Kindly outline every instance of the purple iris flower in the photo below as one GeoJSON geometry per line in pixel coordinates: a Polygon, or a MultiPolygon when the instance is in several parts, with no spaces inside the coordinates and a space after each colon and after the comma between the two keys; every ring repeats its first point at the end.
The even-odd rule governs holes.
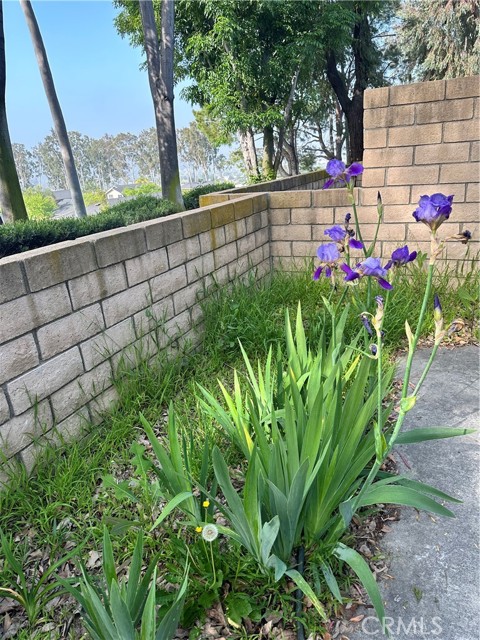
{"type": "MultiPolygon", "coordinates": [[[[334,225],[334,226],[324,231],[324,235],[328,235],[331,239],[338,243],[344,245],[347,235],[351,235],[344,229],[338,225],[334,225]]],[[[363,249],[363,244],[357,240],[349,236],[348,243],[349,247],[355,249],[363,249]]]]}
{"type": "Polygon", "coordinates": [[[346,230],[339,226],[340,225],[336,225],[324,231],[324,235],[328,235],[332,240],[339,243],[343,243],[344,240],[347,234],[346,230]]]}
{"type": "Polygon", "coordinates": [[[392,266],[399,267],[408,263],[414,260],[418,256],[416,251],[409,253],[408,245],[404,245],[406,246],[397,249],[393,252],[390,259],[385,266],[385,269],[389,270],[392,266]]]}
{"type": "Polygon", "coordinates": [[[453,195],[446,196],[440,193],[436,193],[431,196],[425,195],[420,198],[418,207],[413,213],[413,217],[418,221],[420,221],[429,226],[432,231],[436,231],[441,224],[448,218],[452,210],[453,195]]]}
{"type": "Polygon", "coordinates": [[[323,270],[325,269],[325,277],[331,277],[332,271],[332,266],[338,261],[341,256],[339,249],[335,243],[327,243],[319,246],[317,250],[317,256],[322,264],[314,271],[313,280],[318,280],[323,270]]]}
{"type": "Polygon", "coordinates": [[[332,186],[336,182],[344,183],[345,184],[349,183],[351,177],[353,177],[363,173],[364,169],[363,165],[360,163],[353,163],[347,169],[344,162],[334,158],[327,163],[326,170],[331,177],[330,179],[326,181],[322,188],[326,189],[332,186]]]}
{"type": "Polygon", "coordinates": [[[387,270],[381,267],[380,259],[371,257],[368,257],[366,260],[358,264],[355,270],[351,269],[346,263],[342,264],[340,268],[346,273],[344,280],[347,281],[352,281],[361,277],[368,276],[376,278],[380,286],[385,289],[392,289],[392,285],[388,281],[384,279],[387,274],[387,270]]]}

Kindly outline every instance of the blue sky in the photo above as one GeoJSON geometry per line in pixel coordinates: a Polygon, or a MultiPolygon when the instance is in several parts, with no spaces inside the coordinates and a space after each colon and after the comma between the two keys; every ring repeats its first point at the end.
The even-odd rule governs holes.
{"type": "MultiPolygon", "coordinates": [[[[106,133],[136,132],[154,125],[153,107],[146,72],[139,69],[143,52],[131,47],[128,41],[117,34],[112,21],[117,11],[109,1],[85,0],[33,0],[33,6],[46,48],[58,95],[68,129],[75,130],[93,137],[99,137],[106,133]]],[[[51,128],[52,122],[36,62],[28,30],[18,0],[7,0],[4,4],[4,24],[7,64],[7,110],[11,140],[30,147],[42,140],[51,128]]],[[[175,102],[176,128],[184,127],[193,119],[191,107],[177,96],[175,102]]]]}

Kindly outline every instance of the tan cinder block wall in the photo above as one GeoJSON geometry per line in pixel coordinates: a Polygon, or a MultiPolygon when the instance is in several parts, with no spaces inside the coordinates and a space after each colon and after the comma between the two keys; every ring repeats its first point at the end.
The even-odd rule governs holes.
{"type": "Polygon", "coordinates": [[[0,451],[3,458],[20,457],[30,468],[36,451],[31,439],[43,434],[54,439],[57,432],[66,439],[78,437],[87,421],[95,423],[116,398],[112,377],[120,358],[133,361],[140,350],[142,358],[151,358],[160,348],[170,349],[189,338],[193,345],[200,335],[194,329],[202,321],[198,297],[211,282],[213,273],[217,282],[226,283],[256,267],[260,275],[270,271],[270,260],[267,197],[262,194],[248,197],[236,197],[230,202],[150,221],[23,253],[0,260],[0,451]]]}
{"type": "MultiPolygon", "coordinates": [[[[359,195],[361,220],[372,226],[376,220],[376,204],[377,190],[381,191],[385,207],[385,222],[380,232],[383,254],[388,255],[400,243],[408,243],[424,251],[428,250],[429,229],[424,225],[416,223],[412,216],[421,195],[439,192],[454,196],[454,207],[449,219],[440,227],[439,236],[451,235],[468,229],[474,234],[468,255],[475,256],[479,249],[479,202],[480,76],[475,76],[369,90],[365,92],[365,147],[364,162],[365,170],[359,195]]],[[[453,259],[464,258],[466,251],[462,244],[448,243],[447,258],[453,259]]]]}

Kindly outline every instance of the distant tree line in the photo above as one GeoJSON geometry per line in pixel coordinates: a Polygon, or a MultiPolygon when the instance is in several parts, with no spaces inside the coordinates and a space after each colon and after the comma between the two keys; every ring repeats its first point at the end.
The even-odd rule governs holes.
{"type": "MultiPolygon", "coordinates": [[[[160,184],[160,170],[156,129],[153,127],[142,131],[137,135],[131,133],[109,134],[96,138],[74,131],[68,133],[82,190],[92,190],[99,189],[104,191],[114,184],[126,184],[133,183],[141,177],[152,183],[160,184]]],[[[30,149],[23,144],[13,143],[13,153],[21,186],[23,190],[38,184],[45,186],[53,190],[68,188],[64,167],[57,138],[53,130],[44,140],[30,149]]],[[[219,145],[212,144],[194,121],[187,127],[177,130],[179,156],[184,170],[183,173],[190,183],[203,182],[216,179],[219,174],[225,167],[225,159],[219,150],[219,145]]]]}

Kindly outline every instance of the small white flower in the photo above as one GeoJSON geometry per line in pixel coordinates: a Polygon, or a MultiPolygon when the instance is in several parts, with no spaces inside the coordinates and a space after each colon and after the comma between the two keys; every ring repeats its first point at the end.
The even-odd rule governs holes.
{"type": "Polygon", "coordinates": [[[218,536],[219,532],[217,527],[213,524],[206,524],[202,531],[202,537],[208,542],[213,542],[218,536]]]}

